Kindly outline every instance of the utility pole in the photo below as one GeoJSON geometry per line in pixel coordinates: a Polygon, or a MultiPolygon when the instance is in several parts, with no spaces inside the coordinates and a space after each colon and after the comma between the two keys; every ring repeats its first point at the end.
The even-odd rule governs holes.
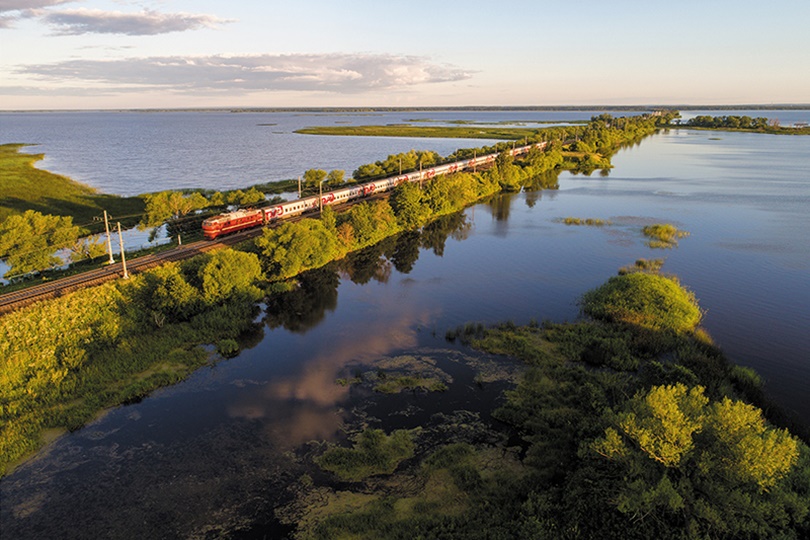
{"type": "Polygon", "coordinates": [[[301,177],[299,174],[298,181],[298,198],[301,199],[302,195],[302,188],[301,181],[301,177]]]}
{"type": "Polygon", "coordinates": [[[322,180],[321,180],[319,184],[319,213],[322,212],[322,185],[325,180],[326,179],[322,180]]]}
{"type": "Polygon", "coordinates": [[[123,279],[128,279],[129,276],[127,270],[126,264],[124,247],[121,230],[120,223],[121,222],[117,222],[120,249],[122,261],[123,275],[123,279]]]}
{"type": "Polygon", "coordinates": [[[106,210],[104,210],[104,219],[107,241],[107,248],[109,255],[109,259],[108,264],[113,264],[114,260],[111,245],[111,237],[108,220],[108,215],[106,210]]]}

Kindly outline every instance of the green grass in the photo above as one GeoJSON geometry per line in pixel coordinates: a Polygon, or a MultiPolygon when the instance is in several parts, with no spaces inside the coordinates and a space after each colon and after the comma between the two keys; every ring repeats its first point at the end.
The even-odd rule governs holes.
{"type": "Polygon", "coordinates": [[[582,301],[583,311],[594,318],[611,322],[622,322],[653,330],[682,332],[694,329],[701,320],[702,315],[693,294],[681,286],[676,280],[655,274],[635,272],[610,278],[605,284],[585,294],[582,301]]]}
{"type": "Polygon", "coordinates": [[[540,131],[536,129],[516,128],[466,127],[445,127],[394,125],[386,125],[384,126],[333,126],[311,127],[298,130],[295,133],[318,135],[367,136],[400,137],[451,138],[492,139],[513,140],[518,140],[535,135],[540,131]]]}
{"type": "Polygon", "coordinates": [[[44,155],[24,153],[20,151],[26,144],[2,144],[0,148],[0,223],[12,214],[21,214],[30,209],[45,214],[74,217],[74,223],[94,232],[100,232],[103,228],[103,222],[93,221],[102,215],[105,208],[115,220],[124,223],[136,223],[145,209],[145,201],[138,197],[122,197],[100,193],[90,187],[74,181],[67,177],[36,168],[34,164],[43,159],[44,155]]]}

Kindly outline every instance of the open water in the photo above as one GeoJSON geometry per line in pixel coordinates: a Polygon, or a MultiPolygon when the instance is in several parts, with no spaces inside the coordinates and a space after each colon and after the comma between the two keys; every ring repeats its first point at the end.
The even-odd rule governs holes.
{"type": "MultiPolygon", "coordinates": [[[[478,365],[489,359],[443,341],[445,330],[467,322],[574,320],[578,315],[577,298],[638,258],[665,258],[664,271],[677,275],[696,294],[705,313],[704,326],[734,362],[757,369],[774,399],[803,419],[810,418],[810,205],[810,138],[670,129],[616,155],[609,175],[561,175],[558,189],[500,196],[464,211],[463,217],[444,221],[420,237],[404,234],[337,267],[310,274],[299,295],[282,305],[264,306],[256,333],[245,341],[241,355],[200,370],[186,381],[157,392],[140,403],[119,407],[77,432],[64,436],[2,481],[1,531],[13,538],[196,537],[284,534],[273,515],[290,485],[303,471],[310,440],[339,440],[359,422],[386,429],[453,424],[468,426],[489,418],[488,413],[506,383],[474,384],[478,365]],[[390,397],[335,381],[405,356],[428,360],[448,377],[448,392],[390,397]],[[691,233],[672,250],[655,250],[646,246],[641,227],[656,222],[672,223],[691,233]],[[565,216],[611,220],[607,227],[573,227],[559,222],[565,216]]],[[[321,155],[343,156],[335,167],[347,169],[407,148],[432,149],[466,146],[464,142],[349,140],[300,136],[309,148],[295,167],[334,167],[321,155]],[[356,158],[347,148],[376,147],[379,153],[356,158]]],[[[146,122],[211,122],[214,117],[192,113],[155,113],[146,122]]],[[[52,157],[48,169],[74,176],[79,158],[52,157]]],[[[215,179],[221,154],[213,152],[197,169],[215,179]]],[[[144,179],[138,189],[124,190],[131,183],[95,184],[107,191],[131,193],[151,190],[144,179]]],[[[91,178],[104,178],[113,171],[96,162],[80,164],[91,178]]],[[[175,143],[176,148],[201,146],[193,129],[175,143]]],[[[139,154],[140,138],[132,138],[120,151],[133,161],[126,147],[139,154]]],[[[59,155],[59,134],[39,150],[59,155]]],[[[254,134],[259,119],[254,117],[242,127],[254,134]]],[[[242,114],[222,119],[223,124],[244,121],[242,114]]],[[[326,118],[306,118],[307,124],[325,124],[326,118]]],[[[500,120],[527,120],[505,112],[500,120]]],[[[577,119],[569,113],[553,120],[577,119]]],[[[378,117],[351,119],[359,124],[378,117]]],[[[141,168],[154,170],[147,159],[141,168]]]]}

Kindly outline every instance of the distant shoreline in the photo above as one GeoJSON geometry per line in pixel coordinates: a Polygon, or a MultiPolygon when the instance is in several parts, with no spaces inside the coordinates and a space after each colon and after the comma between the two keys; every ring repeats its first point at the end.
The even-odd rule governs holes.
{"type": "Polygon", "coordinates": [[[810,110],[810,103],[804,104],[752,104],[730,105],[663,105],[659,104],[641,105],[595,105],[527,106],[462,106],[386,107],[212,107],[190,108],[148,108],[86,109],[36,109],[26,110],[20,109],[0,110],[0,113],[57,113],[106,112],[148,113],[165,112],[218,112],[241,113],[272,112],[329,113],[388,112],[423,111],[427,112],[444,111],[469,111],[473,112],[486,111],[645,111],[654,110],[677,110],[681,111],[710,110],[810,110]]]}

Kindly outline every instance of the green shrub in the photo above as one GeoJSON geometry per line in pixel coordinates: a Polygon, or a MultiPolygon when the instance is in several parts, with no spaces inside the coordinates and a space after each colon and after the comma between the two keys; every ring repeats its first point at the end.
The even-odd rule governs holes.
{"type": "Polygon", "coordinates": [[[223,339],[218,342],[216,347],[218,353],[222,356],[227,358],[235,356],[239,351],[239,344],[233,339],[223,339]]]}
{"type": "Polygon", "coordinates": [[[694,329],[701,319],[702,315],[693,294],[681,286],[676,280],[659,275],[643,273],[632,273],[610,278],[607,283],[585,294],[582,300],[582,308],[585,313],[593,318],[613,322],[621,322],[655,330],[668,330],[680,332],[694,329]]]}

